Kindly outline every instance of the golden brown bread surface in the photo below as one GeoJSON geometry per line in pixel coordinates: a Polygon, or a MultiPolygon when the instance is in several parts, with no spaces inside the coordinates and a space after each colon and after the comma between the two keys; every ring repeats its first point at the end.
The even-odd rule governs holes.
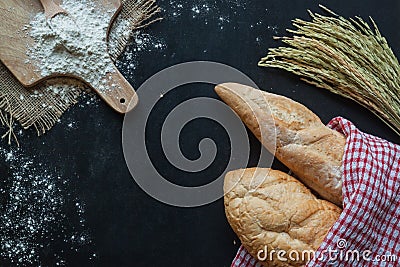
{"type": "MultiPolygon", "coordinates": [[[[289,261],[280,261],[276,255],[272,257],[272,261],[267,260],[263,262],[263,266],[304,266],[308,258],[301,259],[302,252],[308,250],[316,251],[331,227],[339,217],[341,209],[327,201],[318,199],[302,184],[294,178],[282,172],[270,169],[252,168],[253,169],[238,170],[230,172],[225,177],[224,189],[225,195],[224,199],[226,216],[231,226],[240,239],[242,243],[252,256],[257,259],[258,252],[267,246],[268,251],[277,250],[283,250],[288,253],[285,257],[289,261]],[[298,251],[300,256],[298,260],[292,261],[288,256],[291,251],[298,251]]],[[[265,255],[261,253],[261,258],[265,255]]],[[[294,253],[292,258],[296,258],[294,253]]]]}
{"type": "Polygon", "coordinates": [[[254,89],[255,88],[233,83],[227,83],[215,86],[215,90],[222,100],[232,108],[267,149],[274,153],[277,158],[294,172],[302,182],[315,191],[323,198],[341,206],[342,202],[342,183],[341,179],[342,173],[341,167],[345,144],[345,136],[325,126],[316,115],[304,106],[288,98],[254,89]]]}

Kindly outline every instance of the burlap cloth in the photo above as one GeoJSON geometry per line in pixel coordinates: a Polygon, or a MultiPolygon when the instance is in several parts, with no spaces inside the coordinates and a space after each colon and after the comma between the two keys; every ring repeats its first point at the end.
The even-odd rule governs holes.
{"type": "MultiPolygon", "coordinates": [[[[48,89],[48,83],[68,83],[69,78],[64,78],[46,82],[30,88],[23,87],[7,68],[0,61],[0,122],[3,126],[7,126],[8,130],[3,136],[8,138],[9,144],[13,137],[17,140],[14,134],[13,129],[14,121],[17,121],[25,130],[34,126],[39,136],[52,128],[66,110],[71,106],[77,103],[79,97],[85,90],[85,85],[73,86],[62,95],[48,89]]],[[[123,51],[134,32],[160,19],[156,15],[160,10],[154,0],[122,0],[122,9],[118,16],[115,20],[110,30],[109,41],[112,45],[113,49],[109,51],[114,62],[123,51]],[[119,36],[114,33],[116,27],[124,27],[124,33],[130,33],[119,36]]],[[[74,85],[78,82],[74,80],[74,85]]]]}

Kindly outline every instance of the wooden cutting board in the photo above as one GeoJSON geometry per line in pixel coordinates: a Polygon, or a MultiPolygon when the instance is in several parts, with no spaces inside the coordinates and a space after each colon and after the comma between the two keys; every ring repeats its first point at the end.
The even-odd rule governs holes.
{"type": "MultiPolygon", "coordinates": [[[[82,80],[94,89],[103,100],[115,110],[121,113],[126,113],[136,106],[137,102],[137,96],[134,90],[113,64],[114,71],[107,74],[107,80],[112,89],[108,90],[100,90],[88,82],[77,76],[72,73],[53,73],[48,76],[42,76],[39,69],[32,64],[25,62],[28,58],[27,53],[27,48],[33,44],[34,40],[27,35],[23,30],[30,23],[30,19],[39,12],[43,12],[43,8],[39,0],[2,0],[0,3],[0,59],[24,86],[29,87],[51,77],[66,76],[74,77],[82,80]]],[[[120,0],[92,0],[97,2],[97,5],[102,5],[105,10],[113,11],[106,14],[110,16],[110,25],[122,7],[120,0]]],[[[54,1],[59,3],[59,0],[54,1]]]]}

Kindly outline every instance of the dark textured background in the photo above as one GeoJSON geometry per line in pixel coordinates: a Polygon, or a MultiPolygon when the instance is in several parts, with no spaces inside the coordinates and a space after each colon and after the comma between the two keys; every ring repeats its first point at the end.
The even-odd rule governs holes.
{"type": "MultiPolygon", "coordinates": [[[[73,107],[62,117],[61,122],[40,139],[31,131],[19,138],[26,155],[35,155],[37,160],[62,171],[63,177],[74,177],[66,191],[86,203],[85,218],[93,240],[89,247],[78,252],[64,248],[66,260],[68,266],[229,266],[239,245],[238,240],[230,228],[224,216],[223,200],[202,207],[187,209],[168,206],[156,201],[141,190],[130,176],[123,157],[121,143],[121,132],[123,117],[114,112],[101,102],[99,106],[73,107]],[[77,125],[72,129],[66,126],[75,120],[77,125]],[[96,259],[88,260],[93,250],[97,255],[96,259]]],[[[171,17],[171,1],[159,0],[159,5],[165,9],[165,19],[145,30],[165,41],[166,49],[140,53],[137,59],[138,65],[130,82],[137,88],[148,78],[160,70],[178,63],[195,60],[209,60],[224,63],[239,69],[255,81],[259,87],[271,92],[287,96],[302,103],[318,114],[325,123],[335,116],[343,116],[353,121],[360,129],[400,144],[400,139],[369,111],[348,100],[305,84],[294,75],[281,71],[256,67],[258,60],[266,54],[267,48],[280,45],[271,39],[275,33],[266,26],[276,26],[277,35],[284,35],[284,29],[291,27],[290,20],[297,17],[308,18],[306,10],[319,11],[317,2],[308,0],[249,0],[245,8],[233,15],[231,11],[235,1],[219,1],[215,3],[223,14],[230,14],[230,20],[222,30],[213,23],[205,25],[201,19],[193,19],[191,10],[182,10],[179,17],[171,17]],[[250,25],[260,21],[262,25],[250,30],[250,25]]],[[[382,34],[386,36],[396,55],[400,55],[400,16],[400,2],[395,0],[387,1],[366,0],[362,1],[319,1],[345,17],[359,15],[366,18],[371,14],[379,26],[382,34]]],[[[212,137],[222,151],[230,149],[223,129],[206,120],[200,120],[187,126],[181,136],[182,151],[190,158],[198,157],[197,143],[193,141],[204,136],[212,137]]],[[[210,85],[193,84],[185,86],[185,90],[173,93],[160,103],[159,112],[165,112],[185,99],[198,96],[217,98],[210,85]]],[[[173,177],[173,170],[161,153],[157,142],[157,131],[161,116],[154,116],[154,126],[149,137],[156,141],[150,143],[151,156],[161,171],[169,171],[173,177]]],[[[257,158],[260,147],[257,141],[251,136],[252,152],[251,162],[257,158]]],[[[219,171],[218,166],[226,164],[228,157],[223,152],[214,162],[215,172],[219,171]]],[[[208,182],[209,176],[196,176],[195,184],[208,182]]],[[[273,167],[284,170],[283,166],[276,162],[273,167]]],[[[3,148],[8,146],[2,141],[3,148]]],[[[121,60],[128,60],[123,55],[121,60]]]]}

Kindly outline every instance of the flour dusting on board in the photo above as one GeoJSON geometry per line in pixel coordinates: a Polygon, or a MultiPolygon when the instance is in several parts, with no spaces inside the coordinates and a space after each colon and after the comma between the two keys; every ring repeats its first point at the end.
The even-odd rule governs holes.
{"type": "Polygon", "coordinates": [[[67,15],[58,15],[49,22],[44,13],[38,13],[31,21],[29,26],[30,30],[29,33],[35,42],[28,50],[29,59],[27,63],[31,62],[37,66],[43,77],[53,73],[69,73],[81,77],[98,89],[103,90],[111,89],[107,85],[106,75],[114,71],[113,67],[113,63],[109,56],[107,44],[107,33],[111,17],[115,10],[104,10],[104,8],[97,6],[95,1],[81,0],[64,0],[62,6],[69,14],[67,15]]]}
{"type": "MultiPolygon", "coordinates": [[[[25,156],[20,149],[10,150],[0,149],[1,159],[0,171],[1,178],[0,185],[0,266],[66,266],[65,255],[76,253],[82,249],[88,250],[92,241],[85,220],[85,205],[67,189],[71,181],[44,165],[37,162],[35,158],[25,156]],[[57,249],[61,246],[70,248],[66,250],[57,249]]],[[[97,257],[93,251],[90,257],[97,257]]]]}

